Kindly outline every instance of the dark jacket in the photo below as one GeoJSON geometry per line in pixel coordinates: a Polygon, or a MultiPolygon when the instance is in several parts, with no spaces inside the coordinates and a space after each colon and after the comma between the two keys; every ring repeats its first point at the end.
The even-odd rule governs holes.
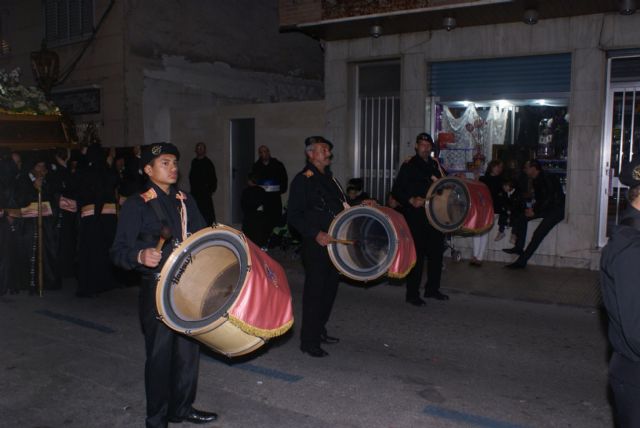
{"type": "Polygon", "coordinates": [[[327,167],[324,174],[319,172],[317,168],[308,162],[306,167],[292,179],[289,197],[287,219],[289,224],[305,238],[314,239],[320,231],[327,232],[334,217],[344,209],[345,197],[341,189],[333,177],[331,172],[327,167]]]}
{"type": "Polygon", "coordinates": [[[217,178],[215,168],[213,162],[208,157],[204,157],[201,159],[195,158],[192,160],[189,174],[189,178],[191,193],[195,195],[202,195],[209,196],[217,190],[217,178]]]}
{"type": "MultiPolygon", "coordinates": [[[[159,239],[163,219],[171,229],[172,239],[166,241],[163,248],[171,248],[172,241],[181,241],[182,237],[180,210],[181,204],[177,196],[178,190],[172,185],[169,194],[167,194],[150,181],[146,189],[153,189],[158,197],[151,199],[142,196],[147,195],[148,190],[125,201],[121,210],[116,235],[110,252],[113,263],[127,270],[135,269],[147,275],[159,272],[172,251],[163,250],[162,260],[156,268],[147,268],[137,262],[138,252],[143,249],[155,247],[159,239]],[[160,218],[153,207],[154,203],[159,206],[163,215],[164,219],[160,218]]],[[[193,233],[205,227],[206,224],[200,213],[194,200],[190,194],[183,193],[186,197],[185,204],[187,211],[187,232],[193,233]]]]}
{"type": "Polygon", "coordinates": [[[253,165],[251,172],[255,177],[256,182],[259,186],[263,186],[268,193],[271,193],[269,186],[274,188],[279,187],[278,194],[285,194],[288,188],[288,177],[284,165],[277,158],[270,158],[269,163],[265,165],[259,158],[253,165]]]}
{"type": "Polygon", "coordinates": [[[429,157],[426,161],[416,155],[402,164],[394,183],[392,193],[403,207],[403,212],[413,235],[414,239],[426,239],[427,233],[427,229],[429,225],[424,207],[420,207],[416,208],[409,203],[409,199],[413,197],[426,197],[429,189],[433,183],[431,177],[441,178],[442,176],[435,161],[429,157]]]}
{"type": "Polygon", "coordinates": [[[504,192],[502,186],[503,180],[503,176],[493,176],[488,174],[480,177],[479,181],[485,184],[489,188],[493,203],[494,211],[496,213],[500,213],[503,208],[503,204],[504,192]]]}
{"type": "Polygon", "coordinates": [[[620,225],[615,228],[609,241],[602,251],[600,279],[604,303],[608,313],[609,321],[608,333],[610,342],[616,352],[630,360],[636,362],[640,361],[640,289],[638,282],[640,275],[640,212],[631,206],[626,213],[620,225]]]}
{"type": "Polygon", "coordinates": [[[543,172],[545,171],[540,171],[539,175],[533,180],[535,203],[533,207],[534,213],[536,217],[544,217],[553,210],[564,210],[565,202],[565,197],[563,189],[559,179],[556,175],[543,172]]]}

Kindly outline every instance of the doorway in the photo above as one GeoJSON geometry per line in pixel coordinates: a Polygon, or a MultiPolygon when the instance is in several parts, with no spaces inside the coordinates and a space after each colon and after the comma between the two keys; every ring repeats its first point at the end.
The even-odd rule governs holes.
{"type": "Polygon", "coordinates": [[[231,186],[230,190],[231,200],[231,224],[238,225],[242,223],[241,195],[243,190],[247,185],[247,177],[254,161],[255,145],[255,119],[251,118],[244,119],[230,119],[230,154],[231,186]]]}

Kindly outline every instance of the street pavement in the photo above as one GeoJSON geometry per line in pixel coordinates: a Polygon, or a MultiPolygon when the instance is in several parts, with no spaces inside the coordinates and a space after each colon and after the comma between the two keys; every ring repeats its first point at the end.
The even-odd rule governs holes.
{"type": "MultiPolygon", "coordinates": [[[[324,346],[331,356],[319,359],[300,353],[298,340],[303,270],[290,253],[275,252],[273,256],[285,266],[293,295],[296,320],[293,331],[246,358],[232,360],[204,351],[201,358],[197,408],[219,412],[220,419],[208,427],[481,427],[613,427],[607,388],[608,348],[603,315],[599,308],[596,272],[530,266],[523,271],[510,271],[490,262],[478,268],[448,260],[443,276],[443,290],[452,296],[449,302],[429,300],[424,308],[406,305],[402,283],[381,281],[366,285],[341,283],[329,326],[330,334],[340,337],[341,343],[324,346]]],[[[0,426],[40,428],[61,427],[138,427],[144,425],[144,347],[137,316],[137,288],[123,288],[104,293],[94,299],[76,299],[72,282],[66,282],[63,290],[47,292],[43,298],[22,294],[0,296],[0,426]]]]}

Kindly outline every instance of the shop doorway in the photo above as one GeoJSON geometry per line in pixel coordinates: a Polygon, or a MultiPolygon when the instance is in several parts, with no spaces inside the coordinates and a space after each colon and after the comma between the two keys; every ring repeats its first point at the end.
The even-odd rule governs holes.
{"type": "Polygon", "coordinates": [[[623,163],[630,161],[640,152],[640,82],[632,85],[628,84],[612,84],[607,98],[607,114],[605,124],[605,150],[603,150],[603,182],[600,224],[600,246],[605,245],[613,227],[619,223],[623,212],[627,207],[627,201],[626,197],[628,188],[619,181],[619,174],[623,163]]]}
{"type": "Polygon", "coordinates": [[[633,159],[640,151],[640,56],[612,57],[608,59],[608,83],[602,151],[599,221],[598,242],[601,247],[605,245],[613,229],[619,222],[627,205],[626,197],[628,188],[619,181],[619,173],[623,164],[633,159]]]}
{"type": "Polygon", "coordinates": [[[247,178],[254,161],[255,145],[255,121],[252,117],[248,119],[230,119],[230,154],[231,186],[230,190],[231,200],[231,223],[238,226],[242,221],[241,196],[242,190],[247,186],[247,178]]]}

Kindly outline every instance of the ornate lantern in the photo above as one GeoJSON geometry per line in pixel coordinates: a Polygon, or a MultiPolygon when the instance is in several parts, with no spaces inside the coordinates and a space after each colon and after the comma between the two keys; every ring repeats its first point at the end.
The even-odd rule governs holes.
{"type": "Polygon", "coordinates": [[[57,53],[47,49],[46,44],[46,40],[43,39],[40,51],[31,52],[31,62],[33,75],[38,85],[43,91],[48,99],[50,98],[51,89],[55,86],[59,77],[59,58],[57,53]]]}

